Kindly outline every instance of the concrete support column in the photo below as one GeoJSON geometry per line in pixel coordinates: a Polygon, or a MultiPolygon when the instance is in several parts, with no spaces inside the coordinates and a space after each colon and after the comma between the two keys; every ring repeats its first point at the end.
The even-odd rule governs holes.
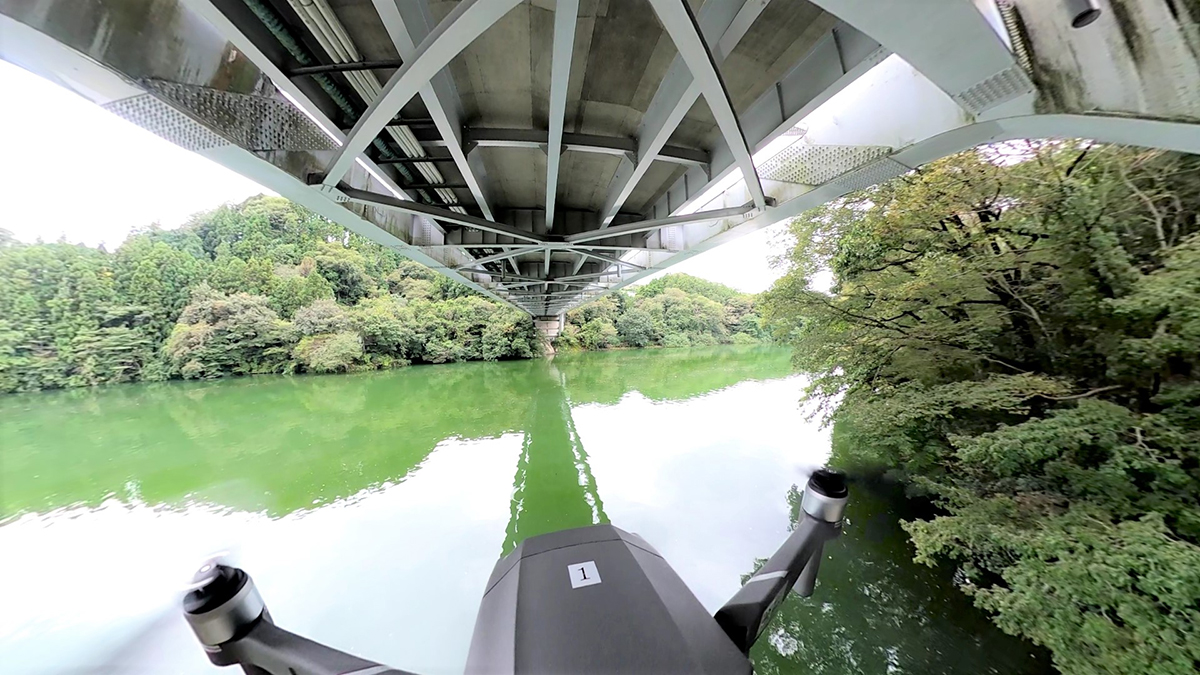
{"type": "Polygon", "coordinates": [[[552,343],[554,339],[558,337],[564,325],[565,316],[562,314],[554,316],[538,316],[534,318],[534,324],[541,338],[545,354],[551,356],[555,354],[555,350],[552,343]]]}

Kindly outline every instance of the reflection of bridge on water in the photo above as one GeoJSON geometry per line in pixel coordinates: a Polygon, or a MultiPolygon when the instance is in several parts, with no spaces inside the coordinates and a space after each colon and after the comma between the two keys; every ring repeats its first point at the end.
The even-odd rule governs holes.
{"type": "Polygon", "coordinates": [[[1019,138],[1072,137],[1200,152],[1200,36],[1194,3],[1121,0],[1088,25],[1073,27],[1068,3],[1039,0],[707,0],[640,0],[524,2],[517,0],[105,0],[0,0],[0,54],[355,231],[482,292],[539,316],[547,330],[564,310],[752,231],[976,144],[1019,138]]]}
{"type": "Polygon", "coordinates": [[[584,446],[576,430],[562,374],[549,362],[545,362],[544,382],[537,387],[529,407],[529,415],[514,482],[510,521],[506,533],[503,551],[505,555],[526,538],[563,529],[608,522],[584,446]]]}

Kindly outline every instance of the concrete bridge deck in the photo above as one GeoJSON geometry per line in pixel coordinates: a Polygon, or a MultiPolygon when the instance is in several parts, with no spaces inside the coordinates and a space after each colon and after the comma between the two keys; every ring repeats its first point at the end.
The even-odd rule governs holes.
{"type": "Polygon", "coordinates": [[[1100,0],[1094,22],[1079,26],[1067,3],[1041,0],[531,0],[0,0],[0,57],[41,74],[178,144],[200,153],[355,231],[502,301],[547,318],[724,242],[978,143],[1025,137],[1074,137],[1200,152],[1200,30],[1196,6],[1179,0],[1100,0]]]}

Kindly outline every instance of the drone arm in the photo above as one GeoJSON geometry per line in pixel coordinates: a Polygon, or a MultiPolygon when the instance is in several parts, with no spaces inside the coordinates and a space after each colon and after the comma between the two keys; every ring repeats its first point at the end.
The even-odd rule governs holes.
{"type": "Polygon", "coordinates": [[[813,474],[808,483],[802,503],[803,515],[795,530],[777,551],[713,617],[739,650],[747,654],[792,586],[805,598],[813,593],[825,542],[838,536],[847,497],[844,475],[822,470],[813,474]]]}
{"type": "Polygon", "coordinates": [[[219,647],[226,659],[242,666],[248,673],[278,675],[407,675],[404,671],[394,669],[345,653],[282,629],[265,620],[261,620],[245,635],[219,647]]]}
{"type": "Polygon", "coordinates": [[[248,574],[238,568],[213,562],[205,564],[197,574],[193,590],[184,597],[184,616],[204,648],[209,660],[219,666],[239,665],[249,675],[411,675],[401,671],[339,651],[275,626],[267,609],[248,574]]]}

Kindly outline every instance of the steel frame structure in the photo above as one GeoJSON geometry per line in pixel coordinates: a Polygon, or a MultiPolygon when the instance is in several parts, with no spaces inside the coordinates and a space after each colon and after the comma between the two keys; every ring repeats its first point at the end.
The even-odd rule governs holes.
{"type": "MultiPolygon", "coordinates": [[[[735,111],[720,69],[769,2],[708,0],[694,15],[685,0],[647,0],[678,52],[631,139],[569,132],[565,123],[579,0],[557,0],[554,19],[547,130],[464,127],[462,105],[448,70],[450,61],[518,4],[518,0],[462,0],[438,23],[424,1],[372,0],[400,60],[364,60],[300,67],[271,58],[226,10],[232,0],[177,0],[194,34],[194,50],[230,48],[247,63],[208,64],[213,68],[238,68],[271,84],[333,141],[333,151],[306,153],[292,165],[234,144],[212,120],[155,90],[146,73],[104,61],[94,46],[50,27],[36,0],[30,6],[0,4],[0,56],[55,78],[127,117],[137,105],[158,106],[194,149],[329,218],[489,295],[539,316],[563,311],[599,293],[622,287],[738,236],[796,216],[804,210],[911,170],[931,160],[978,144],[1025,137],[1075,136],[1200,153],[1200,113],[1166,115],[1145,102],[1129,79],[1096,88],[1103,102],[1124,96],[1142,106],[1135,111],[1034,107],[1041,93],[1027,69],[1030,51],[1056,49],[1048,40],[1061,37],[1050,9],[1028,0],[1013,0],[1037,22],[1036,43],[1010,30],[1009,21],[994,4],[922,0],[897,5],[864,0],[810,0],[827,13],[822,34],[809,51],[748,107],[735,111]],[[490,147],[540,148],[546,152],[546,181],[539,224],[533,227],[494,207],[484,166],[474,149],[490,147]],[[622,158],[592,227],[570,223],[558,205],[562,152],[602,153],[622,158]],[[297,81],[330,73],[386,68],[397,70],[346,133],[297,81]],[[400,110],[418,96],[429,113],[418,142],[446,150],[435,156],[374,159],[365,152],[389,125],[408,124],[400,110]],[[682,164],[686,171],[638,218],[620,210],[655,161],[682,164]],[[720,135],[705,151],[667,145],[686,114],[702,97],[712,114],[720,135]],[[396,181],[383,166],[438,162],[455,165],[462,181],[396,181]],[[416,190],[468,189],[481,216],[456,205],[436,206],[414,200],[416,190]],[[573,254],[570,272],[554,274],[553,252],[573,254]],[[516,260],[540,255],[537,274],[516,260]],[[776,152],[799,169],[780,172],[776,152]],[[833,106],[837,117],[817,114],[833,106]]],[[[1083,51],[1104,48],[1080,41],[1083,51]]]]}

